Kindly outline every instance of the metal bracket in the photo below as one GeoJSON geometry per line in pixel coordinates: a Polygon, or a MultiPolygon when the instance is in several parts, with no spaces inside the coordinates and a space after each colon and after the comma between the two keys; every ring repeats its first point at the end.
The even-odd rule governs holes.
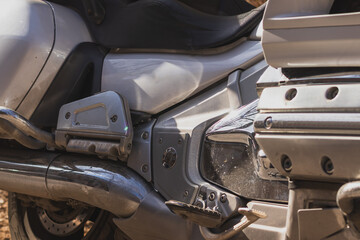
{"type": "Polygon", "coordinates": [[[57,127],[55,135],[56,144],[64,148],[68,151],[73,152],[92,154],[96,154],[103,157],[119,158],[125,160],[130,153],[132,145],[133,131],[129,108],[126,100],[116,92],[111,91],[107,91],[73,102],[63,105],[60,110],[57,127]]]}

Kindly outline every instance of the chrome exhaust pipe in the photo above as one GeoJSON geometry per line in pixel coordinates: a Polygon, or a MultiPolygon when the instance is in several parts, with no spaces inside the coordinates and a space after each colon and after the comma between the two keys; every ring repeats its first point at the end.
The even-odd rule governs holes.
{"type": "Polygon", "coordinates": [[[128,236],[135,240],[150,239],[167,239],[180,240],[198,239],[200,233],[195,225],[181,217],[172,213],[165,204],[161,196],[148,185],[143,179],[130,169],[118,162],[107,160],[102,160],[89,156],[70,154],[63,154],[26,150],[12,150],[0,148],[0,189],[21,194],[61,201],[72,199],[109,211],[119,218],[112,219],[117,227],[128,236]]]}
{"type": "Polygon", "coordinates": [[[25,146],[32,149],[39,149],[44,148],[46,144],[50,147],[56,148],[54,136],[52,134],[42,130],[38,128],[33,125],[26,119],[16,112],[8,108],[0,106],[0,132],[8,138],[13,139],[25,146]]]}
{"type": "Polygon", "coordinates": [[[62,154],[25,150],[18,150],[0,149],[0,188],[7,191],[56,200],[64,200],[73,199],[108,211],[119,217],[128,217],[135,213],[142,201],[153,191],[144,180],[128,168],[117,162],[106,160],[101,160],[92,157],[66,154],[62,154]]]}

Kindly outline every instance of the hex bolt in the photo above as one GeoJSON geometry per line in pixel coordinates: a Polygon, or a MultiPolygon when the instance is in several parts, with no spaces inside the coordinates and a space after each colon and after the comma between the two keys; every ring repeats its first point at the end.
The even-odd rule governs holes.
{"type": "Polygon", "coordinates": [[[174,166],[176,162],[177,158],[177,153],[175,148],[171,147],[168,147],[164,152],[162,160],[162,166],[165,168],[170,168],[174,166]]]}
{"type": "Polygon", "coordinates": [[[264,125],[266,129],[270,129],[271,128],[273,123],[272,118],[273,117],[267,117],[264,121],[264,125]]]}
{"type": "Polygon", "coordinates": [[[68,112],[65,114],[65,118],[68,119],[70,118],[71,114],[72,113],[68,112]]]}
{"type": "Polygon", "coordinates": [[[142,138],[142,139],[146,140],[149,136],[149,134],[146,130],[145,132],[143,132],[141,136],[142,138]]]}
{"type": "Polygon", "coordinates": [[[323,171],[327,174],[329,175],[333,174],[334,170],[334,166],[330,158],[326,156],[323,156],[321,162],[323,171]]]}
{"type": "Polygon", "coordinates": [[[223,204],[224,203],[227,201],[227,195],[224,193],[223,192],[220,196],[220,200],[223,204]]]}
{"type": "Polygon", "coordinates": [[[147,173],[149,169],[148,165],[147,164],[143,164],[141,169],[143,173],[147,173]]]}
{"type": "Polygon", "coordinates": [[[209,199],[210,201],[214,201],[216,196],[217,195],[213,192],[212,191],[209,195],[209,199]]]}
{"type": "Polygon", "coordinates": [[[283,169],[287,172],[290,172],[292,169],[292,163],[290,158],[286,155],[282,155],[281,160],[283,169]]]}
{"type": "Polygon", "coordinates": [[[116,122],[118,118],[118,116],[116,115],[114,115],[110,118],[112,122],[116,122]]]}

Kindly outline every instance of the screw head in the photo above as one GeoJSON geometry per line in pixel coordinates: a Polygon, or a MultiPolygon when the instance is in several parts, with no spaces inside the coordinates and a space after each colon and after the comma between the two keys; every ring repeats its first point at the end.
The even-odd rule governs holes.
{"type": "Polygon", "coordinates": [[[209,195],[209,199],[210,201],[214,201],[216,197],[216,194],[213,192],[212,191],[209,195]]]}
{"type": "Polygon", "coordinates": [[[143,140],[144,138],[144,140],[147,139],[149,137],[149,133],[146,131],[144,132],[143,132],[141,136],[143,140]]]}
{"type": "Polygon", "coordinates": [[[273,117],[267,117],[264,121],[264,125],[266,129],[270,129],[271,128],[273,123],[272,118],[273,117]]]}
{"type": "Polygon", "coordinates": [[[334,170],[334,166],[330,158],[326,156],[324,156],[321,161],[322,165],[322,168],[325,173],[329,175],[333,174],[334,170]]]}
{"type": "Polygon", "coordinates": [[[163,143],[163,139],[161,138],[159,138],[159,143],[162,144],[163,143]]]}
{"type": "Polygon", "coordinates": [[[196,201],[198,202],[195,202],[195,206],[202,208],[204,208],[204,203],[200,201],[196,201]]]}
{"type": "Polygon", "coordinates": [[[68,119],[70,118],[71,114],[72,113],[68,112],[65,114],[65,118],[68,119]]]}
{"type": "Polygon", "coordinates": [[[287,172],[290,172],[292,169],[292,164],[291,160],[287,155],[283,155],[281,158],[282,165],[283,169],[287,172]]]}
{"type": "Polygon", "coordinates": [[[183,196],[186,197],[189,195],[189,191],[187,190],[185,190],[183,196]]]}
{"type": "Polygon", "coordinates": [[[118,116],[116,115],[114,115],[110,118],[112,122],[116,122],[118,118],[118,116]]]}
{"type": "Polygon", "coordinates": [[[224,203],[227,201],[227,195],[224,193],[223,192],[220,196],[220,200],[223,204],[224,203]]]}
{"type": "Polygon", "coordinates": [[[180,137],[178,140],[178,144],[182,144],[183,141],[180,137]]]}
{"type": "Polygon", "coordinates": [[[141,169],[143,173],[147,173],[149,169],[148,165],[147,164],[143,164],[141,169]]]}

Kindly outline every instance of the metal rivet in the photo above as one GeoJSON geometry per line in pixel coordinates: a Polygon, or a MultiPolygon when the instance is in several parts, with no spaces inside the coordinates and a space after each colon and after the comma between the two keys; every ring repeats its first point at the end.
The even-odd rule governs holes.
{"type": "Polygon", "coordinates": [[[149,133],[146,131],[144,132],[143,132],[141,136],[143,140],[144,138],[144,140],[147,139],[149,137],[149,133]]]}
{"type": "Polygon", "coordinates": [[[143,173],[144,173],[148,172],[149,168],[147,164],[142,165],[142,168],[141,169],[143,173]]]}
{"type": "Polygon", "coordinates": [[[110,118],[112,122],[116,122],[118,118],[118,116],[116,115],[114,115],[110,118]]]}
{"type": "Polygon", "coordinates": [[[163,139],[161,138],[159,138],[159,143],[162,144],[163,143],[163,139]]]}
{"type": "Polygon", "coordinates": [[[330,175],[334,172],[334,166],[330,158],[326,156],[323,156],[321,162],[323,171],[327,174],[330,175]]]}
{"type": "Polygon", "coordinates": [[[209,195],[209,199],[210,201],[214,201],[216,196],[217,195],[213,192],[212,191],[209,195]]]}
{"type": "Polygon", "coordinates": [[[264,122],[265,127],[266,129],[270,129],[271,128],[273,123],[272,118],[273,117],[267,117],[264,122]]]}
{"type": "Polygon", "coordinates": [[[224,193],[223,192],[220,196],[220,200],[223,204],[224,203],[227,201],[227,195],[224,193]]]}
{"type": "Polygon", "coordinates": [[[185,196],[183,197],[187,197],[189,195],[189,191],[187,190],[185,190],[183,195],[185,196]]]}
{"type": "Polygon", "coordinates": [[[68,112],[65,114],[65,118],[68,119],[70,118],[71,114],[72,113],[68,112]]]}
{"type": "Polygon", "coordinates": [[[293,89],[290,89],[286,92],[285,97],[286,100],[290,101],[295,98],[296,94],[297,96],[297,90],[295,88],[291,88],[293,89]]]}
{"type": "Polygon", "coordinates": [[[292,163],[290,159],[287,155],[282,155],[281,160],[283,169],[287,172],[290,172],[292,169],[292,163]]]}
{"type": "Polygon", "coordinates": [[[334,99],[338,94],[339,93],[339,89],[336,87],[332,87],[328,89],[325,94],[326,98],[330,100],[334,99]]]}

